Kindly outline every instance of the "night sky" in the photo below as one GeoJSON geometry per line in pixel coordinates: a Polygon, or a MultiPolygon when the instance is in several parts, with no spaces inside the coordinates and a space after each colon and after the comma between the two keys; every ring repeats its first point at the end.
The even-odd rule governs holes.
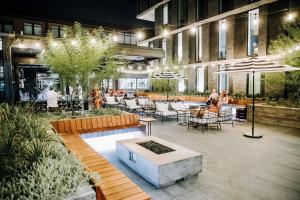
{"type": "Polygon", "coordinates": [[[151,27],[154,25],[148,22],[136,19],[136,5],[135,0],[45,0],[1,0],[1,11],[0,15],[21,16],[26,16],[34,18],[37,17],[41,19],[45,18],[54,20],[69,21],[81,21],[79,22],[95,25],[112,26],[113,24],[117,26],[122,25],[128,26],[132,28],[147,27],[151,27]]]}

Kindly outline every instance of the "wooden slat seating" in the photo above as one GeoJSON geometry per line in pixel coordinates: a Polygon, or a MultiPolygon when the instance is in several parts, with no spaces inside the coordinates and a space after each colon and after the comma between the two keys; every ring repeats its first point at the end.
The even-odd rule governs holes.
{"type": "Polygon", "coordinates": [[[96,131],[114,130],[112,129],[142,126],[139,121],[138,115],[132,114],[126,114],[118,116],[102,116],[86,118],[70,119],[66,120],[52,121],[51,123],[55,132],[60,134],[67,149],[75,155],[82,163],[87,171],[93,173],[97,173],[101,176],[99,180],[94,180],[97,200],[116,200],[120,199],[129,200],[146,200],[151,199],[150,196],[134,183],[100,154],[81,139],[80,134],[96,131]]]}

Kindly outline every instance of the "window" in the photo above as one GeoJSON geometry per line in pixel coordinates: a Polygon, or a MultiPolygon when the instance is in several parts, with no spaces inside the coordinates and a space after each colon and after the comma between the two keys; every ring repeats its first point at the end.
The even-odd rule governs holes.
{"type": "Polygon", "coordinates": [[[166,53],[167,49],[166,39],[162,39],[162,50],[163,48],[165,55],[163,59],[162,57],[162,64],[165,65],[166,63],[166,59],[167,51],[166,53]]]}
{"type": "Polygon", "coordinates": [[[154,46],[153,42],[149,42],[149,48],[154,48],[154,46]]]}
{"type": "Polygon", "coordinates": [[[1,20],[0,23],[0,32],[11,33],[13,32],[13,22],[10,20],[1,20]]]}
{"type": "Polygon", "coordinates": [[[4,72],[3,63],[1,60],[0,63],[1,61],[0,66],[0,78],[4,78],[4,72]]]}
{"type": "Polygon", "coordinates": [[[136,79],[124,78],[120,78],[119,81],[119,88],[122,89],[136,89],[136,79]]]}
{"type": "Polygon", "coordinates": [[[219,77],[219,92],[221,92],[225,90],[228,91],[228,74],[220,74],[219,77]]]}
{"type": "MultiPolygon", "coordinates": [[[[183,78],[179,78],[178,81],[178,91],[180,92],[184,92],[186,88],[185,85],[185,79],[183,78]]],[[[180,69],[179,72],[180,75],[184,75],[184,69],[180,69]]]]}
{"type": "Polygon", "coordinates": [[[208,0],[197,0],[197,7],[196,12],[197,20],[201,20],[207,17],[208,4],[208,0]]]}
{"type": "Polygon", "coordinates": [[[162,14],[163,18],[162,21],[163,25],[169,24],[168,23],[168,4],[167,3],[163,5],[163,16],[162,14]]]}
{"type": "Polygon", "coordinates": [[[256,10],[249,11],[248,18],[248,55],[257,55],[258,53],[259,27],[259,9],[254,9],[256,10]]]}
{"type": "Polygon", "coordinates": [[[204,67],[199,67],[201,68],[197,68],[197,84],[196,88],[198,92],[204,92],[205,90],[204,85],[205,81],[204,79],[205,75],[204,77],[205,70],[204,72],[204,67]]]}
{"type": "Polygon", "coordinates": [[[137,44],[137,41],[135,36],[127,33],[120,33],[118,37],[118,43],[122,44],[135,45],[137,44]]]}
{"type": "Polygon", "coordinates": [[[227,12],[228,11],[233,9],[234,1],[232,0],[219,0],[219,13],[227,12]]]}
{"type": "Polygon", "coordinates": [[[63,37],[65,32],[64,31],[62,27],[60,26],[51,26],[51,30],[53,37],[58,38],[59,38],[63,37]]]}
{"type": "Polygon", "coordinates": [[[4,80],[0,80],[0,91],[3,91],[1,92],[5,91],[5,84],[4,80]]]}
{"type": "MultiPolygon", "coordinates": [[[[255,80],[254,85],[255,83],[254,90],[254,94],[260,94],[261,88],[261,73],[256,72],[254,76],[254,82],[255,80]]],[[[253,94],[253,76],[251,72],[248,76],[248,94],[251,95],[253,94]]]]}
{"type": "Polygon", "coordinates": [[[182,33],[183,32],[177,34],[178,44],[177,42],[178,47],[178,50],[177,55],[178,53],[177,57],[178,55],[178,62],[179,64],[182,63],[183,50],[182,47],[182,33]]]}
{"type": "Polygon", "coordinates": [[[113,89],[113,80],[111,79],[104,79],[102,82],[104,86],[108,86],[109,89],[113,89]]]}
{"type": "Polygon", "coordinates": [[[2,38],[0,38],[0,50],[1,52],[3,47],[2,46],[2,38]]]}
{"type": "Polygon", "coordinates": [[[202,59],[202,26],[200,26],[197,28],[196,43],[196,61],[201,61],[202,59]]]}
{"type": "Polygon", "coordinates": [[[219,59],[226,59],[226,31],[227,33],[226,28],[227,28],[226,25],[226,19],[223,19],[219,21],[219,59]]]}
{"type": "Polygon", "coordinates": [[[38,24],[26,23],[24,23],[24,34],[29,35],[40,35],[38,36],[42,35],[42,25],[38,24]]]}
{"type": "Polygon", "coordinates": [[[188,12],[187,0],[178,0],[178,25],[179,27],[184,26],[187,22],[188,14],[187,16],[188,12]]]}
{"type": "Polygon", "coordinates": [[[137,79],[137,88],[140,89],[148,89],[149,88],[148,79],[137,79]]]}

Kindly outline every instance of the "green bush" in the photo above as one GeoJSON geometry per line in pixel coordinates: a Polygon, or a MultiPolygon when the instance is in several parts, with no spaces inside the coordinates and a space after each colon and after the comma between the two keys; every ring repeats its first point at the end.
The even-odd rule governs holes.
{"type": "Polygon", "coordinates": [[[26,113],[23,109],[15,107],[0,106],[0,152],[0,199],[58,199],[74,191],[83,183],[88,181],[88,175],[84,173],[83,168],[73,155],[70,155],[60,141],[59,136],[53,133],[49,133],[40,119],[30,113],[26,113]]]}

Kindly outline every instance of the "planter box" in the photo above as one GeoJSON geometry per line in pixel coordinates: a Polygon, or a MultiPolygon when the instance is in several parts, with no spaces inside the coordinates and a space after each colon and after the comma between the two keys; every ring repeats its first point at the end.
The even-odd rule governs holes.
{"type": "Polygon", "coordinates": [[[201,172],[202,170],[202,156],[200,153],[187,149],[183,147],[166,141],[156,137],[151,136],[149,137],[144,137],[132,139],[127,140],[117,141],[116,149],[118,157],[123,162],[134,171],[140,175],[152,184],[158,188],[170,185],[182,180],[186,179],[201,172]],[[174,150],[174,151],[167,153],[157,154],[139,145],[139,143],[147,142],[149,141],[153,141],[162,145],[170,148],[174,150]]]}
{"type": "MultiPolygon", "coordinates": [[[[255,107],[255,122],[265,123],[268,124],[282,126],[296,128],[300,128],[300,108],[295,108],[279,106],[273,106],[261,104],[256,104],[255,107]]],[[[247,119],[248,121],[252,121],[252,105],[248,105],[247,119]]]]}

